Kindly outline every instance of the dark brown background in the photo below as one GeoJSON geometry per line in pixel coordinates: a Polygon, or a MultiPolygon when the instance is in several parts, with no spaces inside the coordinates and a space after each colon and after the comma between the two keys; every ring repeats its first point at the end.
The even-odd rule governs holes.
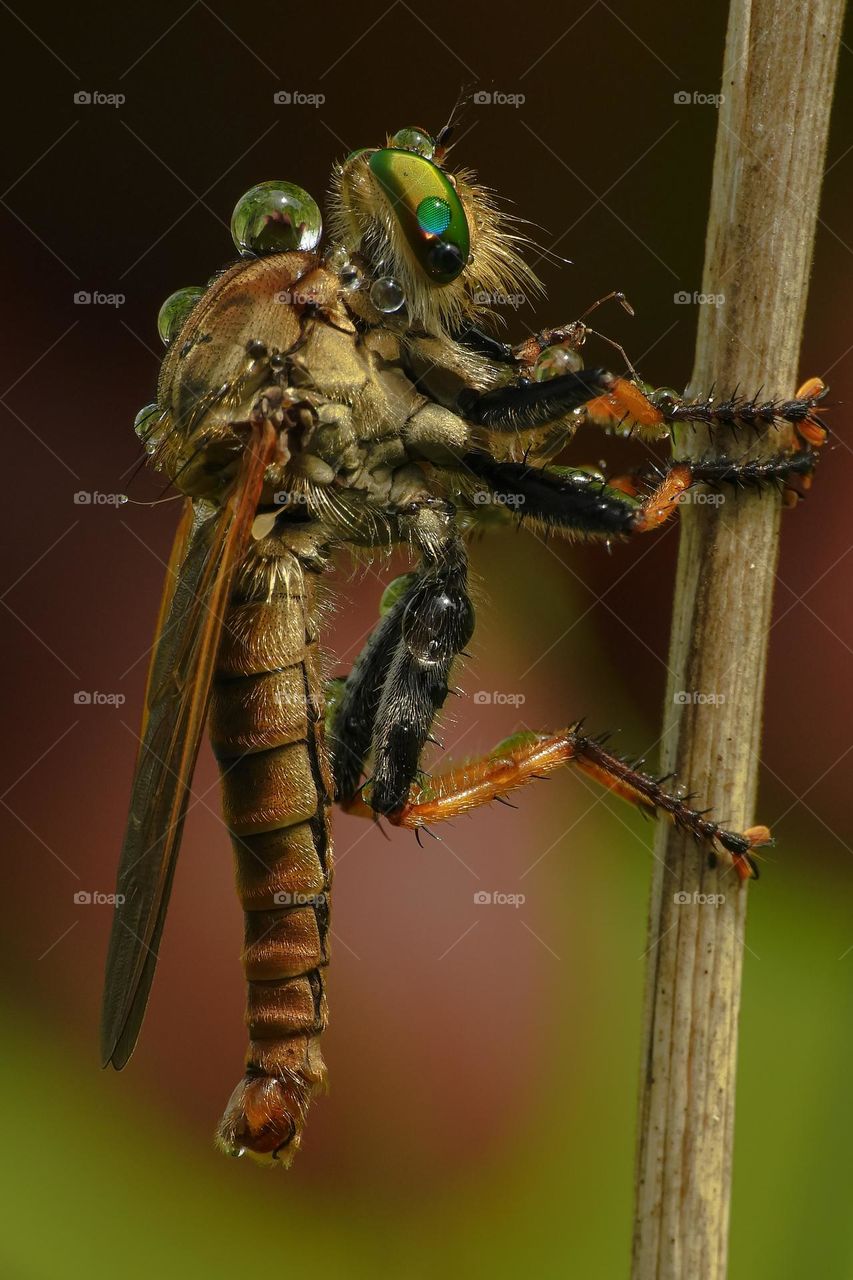
{"type": "MultiPolygon", "coordinates": [[[[140,453],[130,423],[153,392],[161,352],[154,324],[161,300],[178,286],[202,282],[232,254],[229,214],[241,192],[266,177],[299,182],[321,200],[333,160],[410,122],[437,131],[462,86],[525,96],[522,106],[469,105],[454,159],[475,168],[573,266],[539,263],[550,301],[510,317],[510,336],[573,317],[611,288],[624,289],[638,314],[600,314],[651,383],[682,388],[690,371],[697,307],[674,304],[675,292],[698,290],[717,110],[674,102],[675,93],[717,93],[724,36],[722,9],[664,3],[546,7],[293,4],[209,5],[4,11],[3,356],[5,563],[4,571],[6,918],[3,940],[10,1034],[6,1270],[15,1275],[102,1275],[116,1253],[126,1274],[231,1274],[252,1238],[284,1265],[309,1261],[326,1275],[459,1273],[473,1265],[503,1276],[532,1258],[542,1274],[616,1275],[627,1251],[649,830],[566,775],[520,797],[520,813],[497,809],[461,822],[428,849],[341,818],[328,1056],[334,1093],[316,1106],[297,1169],[279,1180],[218,1159],[208,1141],[243,1055],[240,929],[212,762],[205,747],[149,1019],[134,1063],[122,1077],[98,1074],[95,1028],[109,908],[75,903],[75,891],[111,892],[134,754],[147,648],[178,505],[144,506],[162,491],[152,476],[128,477],[140,453]],[[523,908],[475,906],[478,889],[526,894],[523,908]],[[137,505],[75,504],[76,492],[129,493],[137,505]],[[326,95],[321,107],[273,104],[280,89],[326,95]],[[121,107],[74,104],[78,91],[125,94],[121,107]],[[74,304],[77,290],[126,295],[122,306],[74,304]],[[77,690],[121,695],[124,706],[75,705],[77,690]]],[[[849,1056],[851,671],[853,627],[850,581],[851,222],[851,50],[844,45],[802,365],[831,383],[835,436],[812,499],[786,518],[771,651],[760,813],[780,838],[753,899],[744,1026],[733,1275],[778,1276],[799,1256],[835,1275],[849,1253],[850,1115],[840,1085],[849,1056]]],[[[653,541],[608,552],[503,535],[473,550],[482,589],[477,639],[445,737],[461,754],[487,748],[514,728],[556,726],[585,713],[593,726],[621,728],[626,750],[656,750],[677,534],[673,526],[653,541]],[[521,706],[474,703],[478,689],[526,699],[521,706]]],[[[394,567],[377,562],[365,577],[340,566],[340,609],[327,643],[346,670],[394,567]]],[[[625,463],[625,449],[594,433],[574,444],[579,461],[625,463]]],[[[767,200],[785,199],[768,173],[767,200]]],[[[798,67],[779,67],[779,92],[798,67]]]]}

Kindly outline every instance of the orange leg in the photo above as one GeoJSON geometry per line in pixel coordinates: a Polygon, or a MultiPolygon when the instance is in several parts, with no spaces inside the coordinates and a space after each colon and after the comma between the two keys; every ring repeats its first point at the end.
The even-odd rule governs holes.
{"type": "MultiPolygon", "coordinates": [[[[651,777],[603,748],[602,740],[583,736],[580,724],[554,735],[522,733],[506,741],[487,756],[442,773],[423,784],[415,784],[408,802],[387,818],[394,825],[414,829],[454,817],[486,803],[503,799],[506,793],[550,773],[562,764],[574,764],[588,777],[647,813],[665,813],[675,824],[717,850],[728,852],[741,880],[759,876],[751,851],[770,842],[770,833],[765,826],[754,826],[742,834],[728,831],[687,805],[687,799],[663,790],[662,780],[651,777]]],[[[369,784],[364,785],[363,792],[344,804],[345,811],[361,816],[377,817],[369,803],[369,784]]]]}
{"type": "MultiPolygon", "coordinates": [[[[796,503],[810,487],[814,468],[818,456],[813,448],[803,440],[799,440],[793,451],[768,457],[733,460],[718,458],[673,460],[661,466],[652,477],[658,481],[649,491],[649,473],[639,472],[611,478],[607,487],[638,498],[646,491],[633,519],[631,532],[642,533],[659,528],[677,509],[686,492],[699,483],[717,488],[725,484],[737,487],[760,487],[772,483],[782,486],[787,501],[796,503]]],[[[723,501],[721,497],[708,501],[723,501]]]]}
{"type": "Polygon", "coordinates": [[[827,429],[815,410],[828,389],[820,378],[809,378],[798,390],[793,400],[749,400],[733,396],[726,399],[708,398],[688,401],[667,390],[652,391],[628,379],[613,377],[609,393],[589,401],[586,406],[587,415],[594,424],[607,428],[619,427],[656,440],[669,435],[673,426],[683,423],[698,423],[713,427],[758,427],[790,423],[801,441],[812,447],[819,447],[826,442],[827,429]]]}

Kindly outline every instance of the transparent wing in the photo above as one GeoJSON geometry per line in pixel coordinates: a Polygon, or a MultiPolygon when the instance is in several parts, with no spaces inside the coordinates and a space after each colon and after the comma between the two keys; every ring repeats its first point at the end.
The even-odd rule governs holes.
{"type": "Polygon", "coordinates": [[[235,573],[246,551],[261,491],[264,472],[274,453],[276,434],[270,423],[257,426],[243,455],[241,469],[227,503],[217,509],[208,503],[187,504],[174,544],[149,672],[141,742],[133,781],[129,816],[118,873],[117,900],[108,954],[101,1026],[102,1063],[122,1069],[133,1051],[142,1022],[154,972],[189,796],[189,789],[205,719],[217,649],[235,573]]]}

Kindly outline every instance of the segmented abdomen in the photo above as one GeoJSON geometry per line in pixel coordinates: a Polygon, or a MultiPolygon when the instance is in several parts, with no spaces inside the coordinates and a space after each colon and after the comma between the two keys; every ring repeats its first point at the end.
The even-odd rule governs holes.
{"type": "Polygon", "coordinates": [[[244,969],[248,983],[247,1021],[250,1039],[245,1076],[234,1092],[218,1131],[218,1141],[227,1152],[289,1162],[298,1147],[308,1103],[324,1083],[325,1071],[318,1040],[327,1020],[323,970],[328,961],[328,922],[331,873],[330,786],[322,737],[323,700],[314,613],[314,573],[279,539],[271,536],[256,544],[243,566],[224,626],[210,711],[210,733],[222,773],[223,809],[235,852],[237,888],[245,913],[244,969]]]}

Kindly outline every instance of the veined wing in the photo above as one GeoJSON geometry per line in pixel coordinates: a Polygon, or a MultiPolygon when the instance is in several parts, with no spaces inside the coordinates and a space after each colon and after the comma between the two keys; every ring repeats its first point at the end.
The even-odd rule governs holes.
{"type": "Polygon", "coordinates": [[[216,655],[235,574],[248,545],[266,468],[274,454],[277,433],[267,422],[255,428],[242,457],[241,468],[228,500],[218,509],[207,503],[188,504],[176,537],[160,612],[158,633],[150,663],[141,741],[132,787],[130,810],[117,880],[117,902],[108,954],[101,1026],[102,1063],[122,1069],[136,1044],[152,981],[189,797],[189,789],[207,709],[216,655]]]}

